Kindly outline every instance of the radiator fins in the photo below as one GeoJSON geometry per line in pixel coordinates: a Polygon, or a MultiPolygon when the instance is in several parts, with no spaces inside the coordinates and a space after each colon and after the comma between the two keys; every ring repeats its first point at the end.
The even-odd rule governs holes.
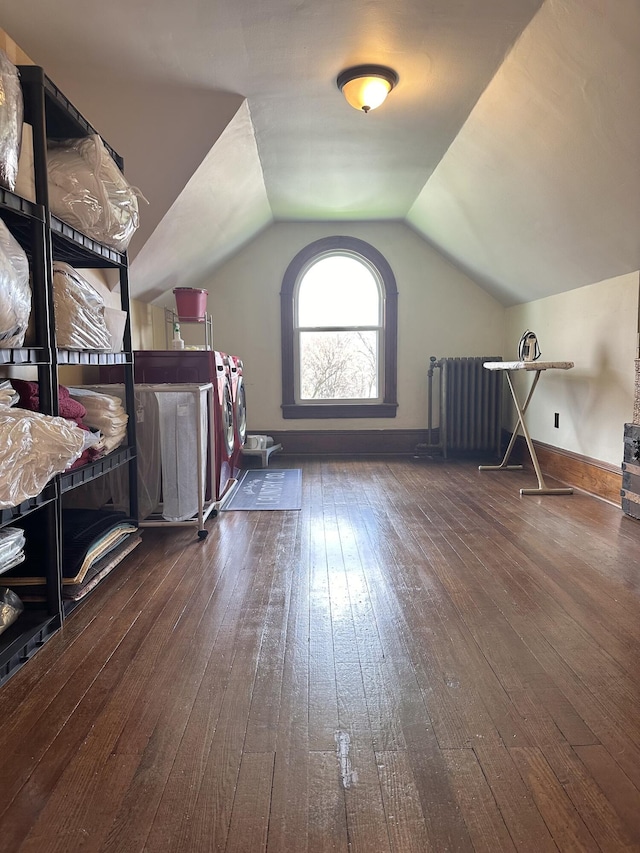
{"type": "MultiPolygon", "coordinates": [[[[463,358],[443,358],[438,361],[432,360],[432,370],[440,368],[439,397],[439,422],[437,446],[431,443],[432,429],[429,423],[429,444],[418,446],[417,451],[437,448],[445,459],[451,453],[485,453],[499,456],[501,445],[501,421],[503,377],[501,371],[490,371],[482,368],[485,361],[503,361],[501,356],[484,356],[463,358]]],[[[429,394],[434,395],[433,384],[429,381],[429,394]]],[[[431,413],[433,401],[429,400],[429,409],[431,413]]]]}

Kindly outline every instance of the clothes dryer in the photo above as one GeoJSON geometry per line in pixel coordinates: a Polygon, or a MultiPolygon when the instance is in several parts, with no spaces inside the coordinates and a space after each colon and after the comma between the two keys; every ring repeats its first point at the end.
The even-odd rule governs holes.
{"type": "Polygon", "coordinates": [[[236,476],[241,467],[243,449],[246,441],[247,425],[246,398],[243,374],[243,362],[238,356],[229,356],[229,363],[231,374],[231,384],[233,408],[234,438],[235,443],[233,464],[236,476]]]}
{"type": "Polygon", "coordinates": [[[214,394],[214,421],[216,462],[215,469],[215,495],[217,500],[221,499],[234,480],[234,459],[235,443],[231,370],[229,357],[223,353],[216,351],[212,353],[215,367],[214,394]]]}

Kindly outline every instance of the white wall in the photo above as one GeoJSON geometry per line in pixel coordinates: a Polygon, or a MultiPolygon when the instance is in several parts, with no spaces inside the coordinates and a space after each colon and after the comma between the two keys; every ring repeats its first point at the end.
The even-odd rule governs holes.
{"type": "MultiPolygon", "coordinates": [[[[248,402],[249,429],[409,429],[426,427],[426,375],[430,356],[500,355],[502,351],[505,308],[427,245],[422,238],[402,223],[279,223],[271,226],[238,254],[217,270],[211,280],[202,284],[209,292],[208,309],[213,315],[215,348],[242,357],[244,361],[248,402]],[[399,293],[398,356],[398,413],[395,419],[312,420],[283,420],[281,414],[280,289],[286,268],[297,252],[312,241],[331,235],[347,235],[367,241],[386,257],[395,275],[399,293]]],[[[172,304],[173,297],[169,292],[165,304],[172,304]]]]}
{"type": "MultiPolygon", "coordinates": [[[[549,371],[542,375],[527,415],[527,424],[534,439],[602,461],[619,464],[622,458],[624,423],[632,420],[634,396],[634,377],[638,320],[640,274],[636,272],[507,309],[505,358],[516,359],[518,342],[523,331],[531,328],[537,335],[544,360],[570,360],[576,365],[571,371],[549,371]],[[554,428],[554,412],[559,412],[559,428],[554,428]]],[[[520,390],[530,377],[518,377],[520,390]]]]}

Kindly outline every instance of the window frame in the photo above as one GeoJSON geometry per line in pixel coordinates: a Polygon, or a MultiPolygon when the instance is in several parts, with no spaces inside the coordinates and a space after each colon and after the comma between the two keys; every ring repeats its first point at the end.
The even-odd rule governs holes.
{"type": "Polygon", "coordinates": [[[315,256],[309,262],[299,273],[296,280],[293,303],[294,307],[294,388],[295,402],[306,407],[320,403],[327,404],[335,403],[346,404],[356,404],[365,403],[372,405],[384,402],[382,392],[384,385],[384,313],[385,294],[381,277],[377,269],[361,255],[343,250],[322,253],[315,256]],[[330,333],[353,332],[375,332],[377,353],[376,384],[379,393],[374,398],[334,398],[326,401],[303,398],[302,391],[301,336],[307,332],[330,333]],[[298,315],[300,310],[300,290],[307,274],[316,264],[320,264],[323,260],[336,257],[352,259],[367,270],[375,286],[377,307],[377,321],[375,325],[325,326],[305,326],[300,324],[298,315]]]}
{"type": "Polygon", "coordinates": [[[317,240],[306,246],[293,258],[284,274],[281,292],[282,405],[283,419],[376,418],[395,418],[398,407],[397,398],[397,309],[398,293],[394,274],[384,256],[370,244],[356,238],[344,236],[334,236],[317,240]],[[302,277],[315,260],[329,254],[347,254],[357,256],[372,268],[381,285],[382,309],[381,313],[383,362],[380,378],[383,383],[382,402],[354,401],[339,402],[335,401],[304,403],[296,401],[296,327],[295,310],[298,285],[302,277]]]}

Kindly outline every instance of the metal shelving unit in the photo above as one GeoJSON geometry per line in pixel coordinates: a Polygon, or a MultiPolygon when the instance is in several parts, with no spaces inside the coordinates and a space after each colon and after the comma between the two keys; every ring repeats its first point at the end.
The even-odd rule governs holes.
{"type": "Polygon", "coordinates": [[[61,614],[52,615],[45,609],[27,610],[23,615],[0,636],[2,643],[0,650],[0,684],[4,683],[11,675],[32,657],[61,626],[61,614]]]}
{"type": "MultiPolygon", "coordinates": [[[[42,529],[47,545],[47,562],[40,568],[46,582],[46,602],[28,606],[16,622],[0,635],[0,684],[22,666],[61,625],[64,618],[61,595],[62,577],[62,495],[121,466],[128,466],[130,489],[130,516],[137,518],[137,478],[132,355],[127,254],[101,244],[51,214],[49,208],[47,165],[47,140],[83,137],[97,132],[45,74],[41,67],[22,65],[19,69],[24,97],[24,118],[33,128],[35,203],[0,188],[0,216],[29,258],[32,283],[32,308],[35,340],[23,348],[0,350],[0,370],[30,368],[37,370],[40,395],[40,411],[50,415],[58,415],[58,386],[61,371],[68,365],[121,365],[124,375],[126,409],[130,415],[126,443],[106,457],[55,477],[39,495],[17,506],[0,510],[0,526],[19,524],[25,515],[42,513],[42,529]],[[53,310],[53,260],[65,261],[77,269],[111,268],[118,272],[121,304],[127,316],[121,353],[77,352],[57,348],[55,344],[55,320],[53,310]]],[[[123,169],[123,159],[105,143],[118,168],[123,169]]]]}
{"type": "Polygon", "coordinates": [[[202,345],[200,345],[200,349],[208,351],[213,351],[213,324],[212,315],[206,314],[201,318],[188,319],[180,318],[176,312],[169,308],[165,307],[164,311],[165,319],[165,341],[167,350],[171,350],[172,335],[175,324],[178,323],[180,327],[188,325],[196,327],[202,336],[202,345]]]}
{"type": "Polygon", "coordinates": [[[106,456],[98,459],[94,462],[59,475],[60,492],[64,493],[104,475],[135,459],[135,454],[131,447],[121,447],[106,456]]]}
{"type": "Polygon", "coordinates": [[[0,527],[16,522],[28,514],[50,502],[56,500],[57,496],[57,491],[55,482],[50,482],[39,495],[26,501],[15,507],[0,509],[0,527]]]}
{"type": "MultiPolygon", "coordinates": [[[[45,210],[41,204],[35,204],[3,189],[0,193],[0,218],[26,253],[30,264],[32,294],[33,341],[26,347],[0,350],[0,369],[10,368],[14,374],[26,368],[36,371],[41,392],[40,399],[41,410],[47,414],[54,414],[53,357],[50,293],[47,263],[47,232],[45,210]]],[[[50,543],[47,560],[41,571],[47,580],[47,601],[36,608],[27,607],[14,623],[0,634],[0,684],[25,663],[60,626],[62,619],[61,596],[59,581],[59,527],[57,523],[59,492],[58,483],[54,480],[45,486],[40,494],[16,506],[0,509],[0,526],[17,525],[28,515],[37,512],[42,516],[42,527],[50,543]]]]}

